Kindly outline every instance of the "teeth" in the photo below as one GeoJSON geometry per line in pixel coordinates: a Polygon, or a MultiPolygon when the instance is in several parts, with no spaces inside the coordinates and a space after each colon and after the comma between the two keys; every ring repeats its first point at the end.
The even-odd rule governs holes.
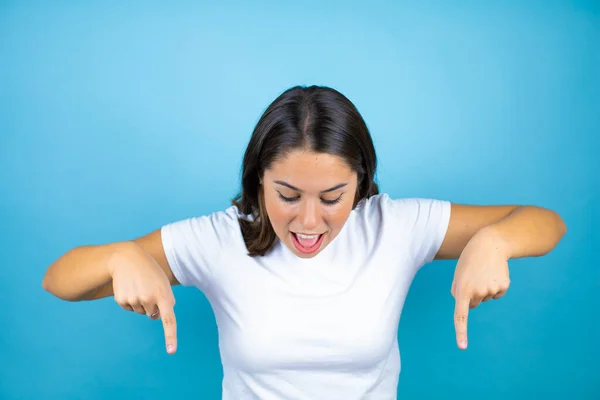
{"type": "Polygon", "coordinates": [[[306,235],[298,233],[296,235],[301,238],[306,239],[313,239],[319,236],[318,234],[316,235],[306,235]]]}

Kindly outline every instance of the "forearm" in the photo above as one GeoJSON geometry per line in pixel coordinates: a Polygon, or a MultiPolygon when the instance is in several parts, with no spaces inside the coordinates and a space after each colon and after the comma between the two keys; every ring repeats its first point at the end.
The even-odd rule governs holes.
{"type": "Polygon", "coordinates": [[[87,294],[106,285],[111,282],[111,270],[112,264],[117,257],[124,252],[131,251],[135,245],[129,242],[122,242],[99,246],[82,246],[70,250],[53,263],[48,269],[44,277],[42,285],[45,290],[64,300],[71,301],[77,301],[85,299],[87,294]]]}
{"type": "Polygon", "coordinates": [[[498,238],[499,245],[504,246],[504,250],[508,258],[532,257],[545,255],[553,249],[559,242],[566,232],[566,225],[560,216],[554,211],[539,207],[529,206],[521,206],[512,211],[508,216],[497,222],[487,226],[481,230],[485,234],[490,234],[498,238]]]}

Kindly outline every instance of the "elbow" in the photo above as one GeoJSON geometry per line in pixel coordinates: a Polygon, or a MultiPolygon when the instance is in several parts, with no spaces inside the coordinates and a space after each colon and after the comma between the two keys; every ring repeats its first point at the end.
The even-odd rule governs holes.
{"type": "Polygon", "coordinates": [[[42,280],[42,288],[44,291],[49,292],[51,293],[50,286],[50,281],[48,277],[48,274],[45,274],[42,280]]]}
{"type": "Polygon", "coordinates": [[[56,283],[56,279],[52,277],[51,270],[47,271],[42,280],[42,288],[43,290],[59,299],[71,302],[78,301],[79,299],[69,296],[65,293],[62,292],[56,283]]]}
{"type": "Polygon", "coordinates": [[[552,232],[552,238],[550,239],[552,242],[549,247],[545,253],[548,253],[558,246],[562,239],[567,233],[567,226],[565,222],[561,216],[555,211],[549,210],[552,216],[552,222],[548,224],[548,232],[552,232]]]}
{"type": "Polygon", "coordinates": [[[566,236],[567,231],[567,227],[565,222],[561,219],[560,222],[561,220],[561,232],[561,239],[565,234],[566,236]]]}
{"type": "Polygon", "coordinates": [[[51,294],[55,294],[54,286],[52,276],[51,269],[48,269],[45,274],[42,280],[42,289],[47,292],[51,294]]]}
{"type": "Polygon", "coordinates": [[[58,293],[49,272],[47,272],[44,276],[42,280],[42,289],[46,292],[56,297],[61,298],[58,293]]]}
{"type": "Polygon", "coordinates": [[[553,212],[555,217],[557,229],[558,237],[559,242],[564,236],[567,232],[567,226],[565,222],[561,216],[556,212],[553,212]]]}

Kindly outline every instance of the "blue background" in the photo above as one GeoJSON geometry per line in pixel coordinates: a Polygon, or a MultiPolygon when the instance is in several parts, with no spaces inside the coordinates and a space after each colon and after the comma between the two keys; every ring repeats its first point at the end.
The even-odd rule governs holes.
{"type": "Polygon", "coordinates": [[[0,399],[219,399],[222,379],[214,316],[202,293],[190,288],[175,287],[179,333],[179,353],[167,356],[160,323],[120,309],[112,298],[82,303],[61,302],[40,288],[45,269],[64,252],[78,245],[106,243],[140,236],[168,222],[223,209],[237,191],[242,154],[253,127],[265,107],[282,91],[295,84],[320,84],[335,87],[355,102],[371,129],[380,159],[378,177],[382,190],[395,197],[423,196],[476,204],[535,204],[560,212],[570,230],[557,248],[545,257],[511,261],[512,285],[506,297],[471,311],[467,352],[456,349],[450,288],[455,261],[433,262],[418,274],[406,303],[399,334],[403,365],[398,392],[401,398],[503,399],[506,395],[580,399],[600,398],[600,267],[598,258],[600,90],[600,5],[589,2],[424,2],[417,6],[399,2],[264,2],[181,2],[170,7],[164,2],[4,2],[0,6],[0,184],[1,256],[0,399]]]}

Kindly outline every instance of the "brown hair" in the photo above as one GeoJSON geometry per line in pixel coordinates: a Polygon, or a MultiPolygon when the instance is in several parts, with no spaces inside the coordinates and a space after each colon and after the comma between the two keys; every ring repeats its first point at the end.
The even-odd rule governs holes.
{"type": "Polygon", "coordinates": [[[358,187],[354,204],[379,192],[375,179],[377,160],[372,138],[362,117],[354,105],[342,94],[331,88],[320,86],[296,86],[285,91],[269,105],[259,120],[252,134],[243,159],[241,183],[243,190],[231,201],[241,213],[252,218],[239,218],[242,234],[250,257],[261,256],[267,253],[272,247],[276,237],[265,208],[262,181],[264,171],[269,168],[272,162],[283,157],[293,150],[306,149],[311,151],[341,156],[358,175],[358,187]]]}

